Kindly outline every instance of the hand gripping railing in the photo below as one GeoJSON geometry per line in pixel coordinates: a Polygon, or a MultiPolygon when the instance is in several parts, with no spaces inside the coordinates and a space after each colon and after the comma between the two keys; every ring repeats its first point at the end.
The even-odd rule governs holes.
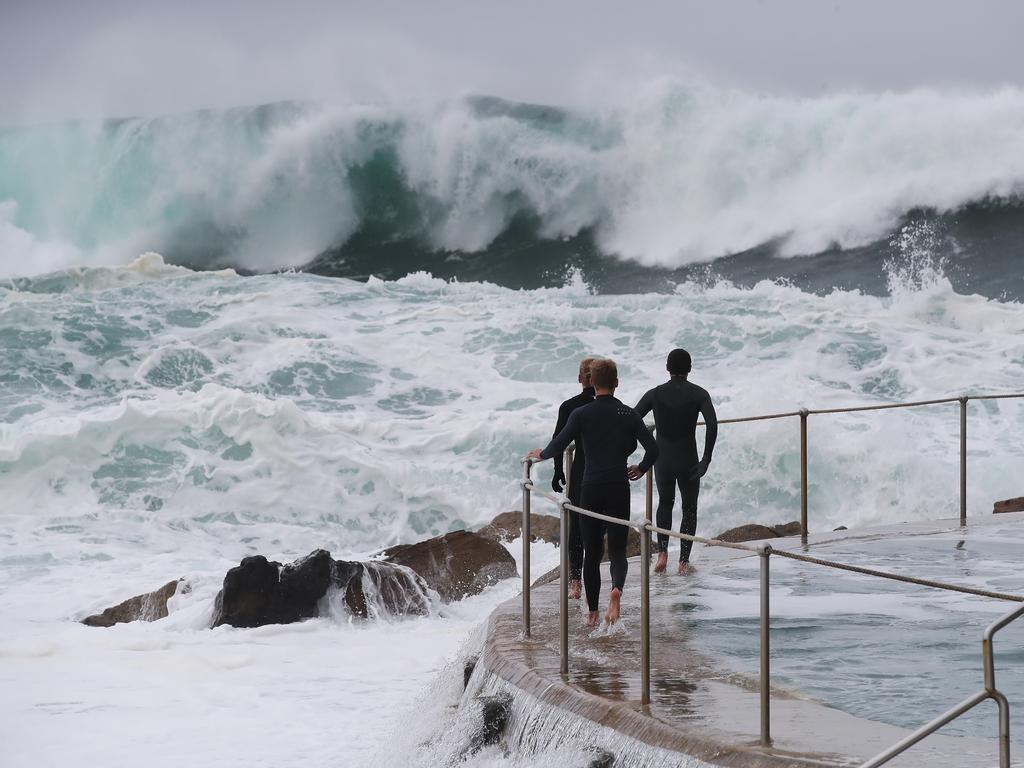
{"type": "MultiPolygon", "coordinates": [[[[568,675],[568,511],[610,523],[635,528],[641,537],[641,705],[650,704],[650,534],[655,533],[682,540],[746,551],[760,556],[760,739],[762,746],[770,747],[770,605],[769,562],[772,554],[816,565],[840,569],[875,577],[1002,600],[1024,602],[1024,597],[891,573],[775,549],[768,544],[756,546],[699,537],[660,528],[652,524],[653,494],[652,473],[648,472],[644,522],[634,522],[599,514],[574,505],[567,500],[536,488],[531,478],[532,459],[523,459],[523,633],[530,636],[530,497],[534,492],[558,506],[560,519],[560,672],[568,675]]],[[[1022,605],[987,627],[982,638],[984,689],[916,731],[894,746],[859,767],[873,768],[884,764],[937,730],[989,698],[996,701],[998,709],[1000,768],[1010,768],[1009,704],[1005,696],[995,688],[993,638],[995,633],[1024,614],[1022,605]]],[[[968,399],[985,400],[1021,398],[1024,394],[1011,394],[953,398],[877,406],[811,410],[739,419],[725,419],[718,423],[732,423],[799,416],[801,420],[801,518],[803,539],[806,544],[807,528],[807,417],[811,414],[844,413],[920,406],[956,402],[960,403],[960,477],[961,525],[966,525],[966,424],[968,399]]],[[[573,450],[571,445],[566,452],[566,490],[571,480],[573,450]]]]}

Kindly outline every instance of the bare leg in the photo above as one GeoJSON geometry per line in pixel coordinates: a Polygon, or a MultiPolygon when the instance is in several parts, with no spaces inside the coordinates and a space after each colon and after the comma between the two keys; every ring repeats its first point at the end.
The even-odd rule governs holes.
{"type": "Polygon", "coordinates": [[[597,628],[599,621],[599,611],[592,611],[588,613],[587,620],[587,628],[597,628]]]}
{"type": "Polygon", "coordinates": [[[610,625],[618,621],[620,614],[620,606],[621,590],[617,588],[613,588],[610,593],[609,604],[605,616],[605,621],[610,625]]]}
{"type": "Polygon", "coordinates": [[[568,597],[571,599],[579,599],[581,595],[582,584],[579,579],[574,579],[569,582],[568,597]]]}
{"type": "Polygon", "coordinates": [[[668,555],[667,551],[659,551],[654,570],[657,573],[661,573],[665,571],[667,566],[668,555]]]}
{"type": "Polygon", "coordinates": [[[694,566],[693,566],[687,561],[682,561],[682,559],[679,563],[678,570],[679,575],[683,575],[692,574],[695,570],[694,566]]]}

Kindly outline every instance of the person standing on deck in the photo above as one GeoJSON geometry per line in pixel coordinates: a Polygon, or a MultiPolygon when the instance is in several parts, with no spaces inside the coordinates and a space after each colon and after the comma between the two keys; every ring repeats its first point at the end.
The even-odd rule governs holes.
{"type": "MultiPolygon", "coordinates": [[[[658,455],[658,444],[636,412],[613,396],[618,383],[616,363],[600,358],[591,365],[591,380],[595,390],[595,401],[573,411],[565,426],[545,448],[532,450],[526,457],[535,460],[545,460],[563,452],[573,439],[586,450],[586,462],[581,491],[581,508],[628,522],[630,515],[630,480],[638,480],[652,467],[658,455]],[[636,449],[638,441],[645,447],[645,453],[640,465],[626,465],[628,458],[636,449]]],[[[600,565],[604,550],[604,539],[607,532],[612,588],[605,619],[608,624],[616,623],[620,614],[620,601],[628,568],[626,549],[628,527],[580,515],[584,546],[583,580],[589,612],[587,624],[592,627],[598,625],[598,609],[601,587],[600,565]]]]}
{"type": "MultiPolygon", "coordinates": [[[[708,470],[717,437],[718,427],[717,416],[708,391],[687,380],[692,366],[690,353],[682,349],[674,349],[669,353],[666,366],[670,376],[669,381],[648,391],[637,404],[636,410],[641,418],[653,410],[659,451],[654,471],[659,497],[656,518],[657,528],[672,530],[672,515],[677,485],[682,498],[681,534],[695,535],[700,480],[708,470]],[[706,427],[704,456],[698,461],[696,446],[696,426],[698,413],[704,416],[706,427]]],[[[668,535],[658,534],[659,556],[654,570],[661,573],[666,569],[668,557],[668,535]]],[[[682,539],[678,573],[684,574],[692,567],[688,564],[693,541],[682,539]]]]}
{"type": "MultiPolygon", "coordinates": [[[[552,480],[552,488],[557,493],[561,493],[564,487],[569,501],[575,506],[580,506],[582,481],[585,470],[586,453],[582,443],[577,443],[567,489],[564,468],[563,451],[554,455],[554,474],[552,480]]],[[[569,511],[569,553],[570,571],[568,593],[570,598],[579,599],[581,592],[581,585],[583,561],[583,543],[579,512],[569,511]]],[[[553,439],[565,427],[571,414],[578,408],[593,402],[595,396],[591,381],[591,366],[596,358],[586,357],[579,364],[578,380],[583,390],[578,394],[562,403],[559,409],[553,439]]]]}

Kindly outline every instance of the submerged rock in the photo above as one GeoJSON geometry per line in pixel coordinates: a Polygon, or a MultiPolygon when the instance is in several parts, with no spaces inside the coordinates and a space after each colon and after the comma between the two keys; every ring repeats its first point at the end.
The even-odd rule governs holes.
{"type": "Polygon", "coordinates": [[[500,694],[492,696],[477,696],[481,709],[481,726],[472,736],[470,742],[470,751],[475,752],[485,746],[496,744],[501,738],[508,725],[512,706],[511,696],[507,694],[500,694]]]}
{"type": "Polygon", "coordinates": [[[152,622],[168,616],[167,601],[178,592],[180,584],[183,594],[191,588],[182,578],[167,583],[155,591],[132,597],[115,606],[106,609],[100,613],[86,617],[80,622],[88,626],[109,627],[119,623],[138,621],[152,622]]]}
{"type": "Polygon", "coordinates": [[[344,565],[361,565],[362,573],[360,579],[353,579],[346,591],[345,602],[352,614],[361,618],[378,618],[384,615],[392,616],[421,615],[429,614],[431,605],[426,582],[417,574],[406,567],[384,562],[368,562],[363,564],[349,563],[344,565]]]}
{"type": "Polygon", "coordinates": [[[446,603],[479,593],[491,584],[517,575],[515,559],[501,544],[478,534],[465,531],[455,531],[416,544],[398,545],[382,552],[385,561],[407,567],[420,576],[430,588],[435,590],[446,603]]]}
{"type": "Polygon", "coordinates": [[[996,502],[994,502],[993,514],[1001,513],[1018,512],[1024,511],[1024,497],[1018,497],[996,502]]]}

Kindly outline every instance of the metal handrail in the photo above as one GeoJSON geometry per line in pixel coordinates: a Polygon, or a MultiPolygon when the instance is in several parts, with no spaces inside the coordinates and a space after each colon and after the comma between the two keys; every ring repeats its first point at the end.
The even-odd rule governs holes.
{"type": "MultiPolygon", "coordinates": [[[[650,533],[656,533],[682,540],[746,551],[760,556],[760,689],[761,745],[770,747],[770,651],[769,560],[773,553],[790,559],[923,586],[1024,603],[1024,596],[1014,595],[896,574],[785,551],[776,551],[767,543],[756,546],[701,537],[659,528],[652,521],[653,499],[653,473],[648,471],[644,522],[636,522],[608,516],[571,504],[567,499],[536,488],[531,476],[532,459],[523,458],[523,628],[525,637],[530,637],[530,496],[535,492],[558,506],[560,519],[560,672],[568,675],[568,512],[574,512],[610,523],[635,528],[641,536],[641,705],[650,704],[650,590],[649,583],[650,533]]],[[[990,625],[984,632],[982,640],[985,689],[914,732],[894,746],[859,767],[877,768],[990,697],[998,703],[1000,768],[1009,768],[1009,704],[1005,696],[995,688],[992,639],[995,633],[1024,614],[1023,605],[990,625]]],[[[1001,394],[928,400],[885,405],[813,410],[809,409],[788,413],[720,420],[719,423],[737,423],[799,416],[801,421],[801,530],[803,543],[807,542],[807,419],[809,415],[846,413],[926,406],[956,402],[960,404],[960,478],[961,526],[966,525],[966,425],[968,400],[1024,399],[1024,394],[1001,394]]],[[[566,452],[566,492],[571,481],[573,450],[571,445],[566,452]]]]}
{"type": "MultiPolygon", "coordinates": [[[[874,405],[816,409],[804,409],[788,412],[717,420],[719,424],[732,424],[800,417],[801,507],[801,535],[806,544],[808,534],[808,477],[807,420],[810,415],[829,415],[921,407],[954,403],[960,403],[960,526],[967,526],[967,403],[973,400],[981,401],[1024,398],[1024,393],[1006,393],[1000,394],[963,395],[954,397],[874,405]]],[[[705,422],[699,420],[696,426],[706,426],[705,422]]]]}

